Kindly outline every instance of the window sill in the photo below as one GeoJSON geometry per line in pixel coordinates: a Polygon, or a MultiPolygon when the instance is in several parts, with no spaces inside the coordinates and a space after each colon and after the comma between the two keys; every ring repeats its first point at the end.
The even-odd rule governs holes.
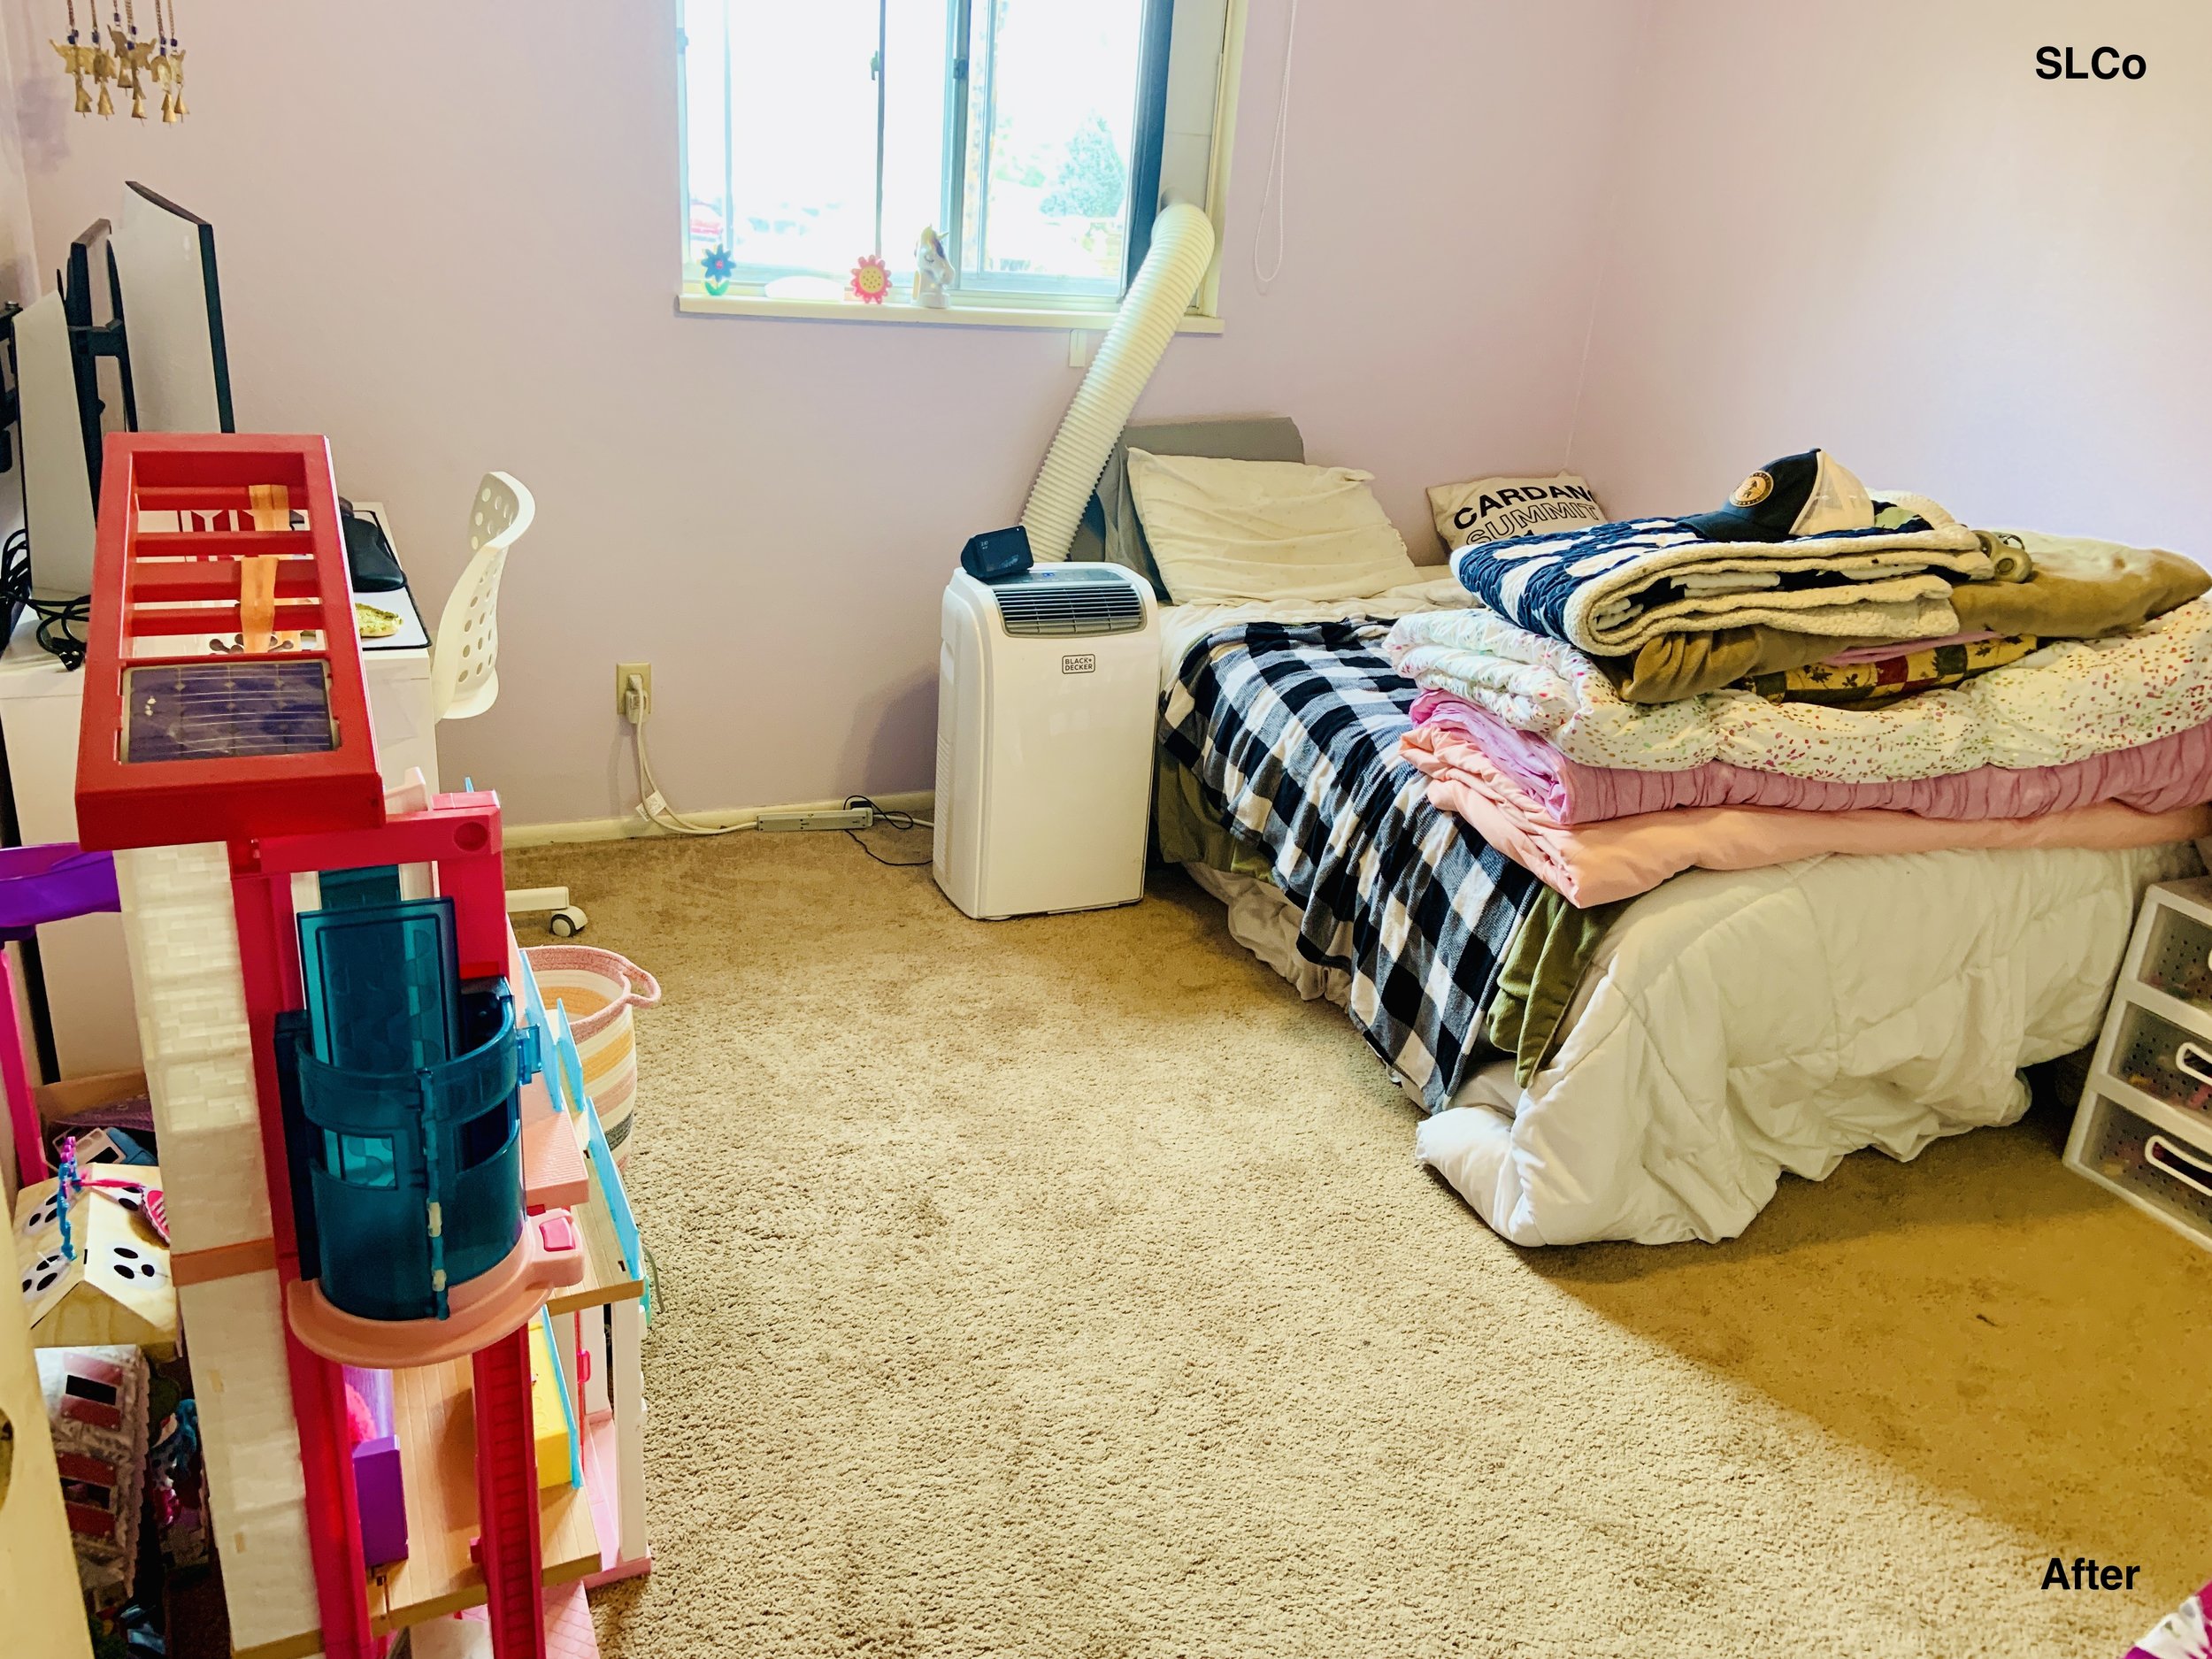
{"type": "MultiPolygon", "coordinates": [[[[686,290],[678,296],[677,309],[685,313],[914,325],[1058,329],[1101,333],[1111,327],[1118,313],[1113,309],[998,306],[963,303],[942,310],[902,303],[870,304],[856,301],[831,301],[766,296],[757,294],[710,295],[686,290]]],[[[1220,319],[1189,312],[1177,321],[1178,334],[1219,334],[1225,326],[1220,319]]]]}

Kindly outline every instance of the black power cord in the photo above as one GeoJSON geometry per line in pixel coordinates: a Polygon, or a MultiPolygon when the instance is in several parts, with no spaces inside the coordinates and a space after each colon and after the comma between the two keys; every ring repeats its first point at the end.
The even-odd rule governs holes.
{"type": "Polygon", "coordinates": [[[27,607],[38,618],[35,636],[39,646],[61,661],[65,672],[81,668],[88,649],[82,634],[89,620],[90,595],[81,595],[66,600],[41,600],[33,595],[28,534],[19,527],[9,535],[0,554],[0,606],[11,621],[27,607]]]}
{"type": "MultiPolygon", "coordinates": [[[[848,810],[865,807],[873,812],[877,819],[896,831],[907,832],[918,829],[933,829],[933,821],[919,818],[905,810],[883,808],[865,795],[855,795],[846,797],[843,805],[848,810]]],[[[932,857],[904,861],[887,859],[879,855],[863,840],[859,832],[847,829],[844,833],[872,860],[889,868],[918,868],[932,864],[932,857]]]]}

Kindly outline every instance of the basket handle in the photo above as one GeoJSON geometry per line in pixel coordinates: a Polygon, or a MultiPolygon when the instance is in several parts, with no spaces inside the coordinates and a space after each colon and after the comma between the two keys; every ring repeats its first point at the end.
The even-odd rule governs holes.
{"type": "Polygon", "coordinates": [[[627,1006],[649,1009],[657,1006],[662,999],[662,990],[657,979],[651,973],[616,953],[613,953],[629,988],[624,1000],[627,1006]]]}
{"type": "Polygon", "coordinates": [[[2162,1134],[2154,1133],[2147,1138],[2144,1155],[2146,1162],[2157,1170],[2208,1197],[2212,1197],[2212,1171],[2183,1155],[2173,1142],[2162,1134]]]}

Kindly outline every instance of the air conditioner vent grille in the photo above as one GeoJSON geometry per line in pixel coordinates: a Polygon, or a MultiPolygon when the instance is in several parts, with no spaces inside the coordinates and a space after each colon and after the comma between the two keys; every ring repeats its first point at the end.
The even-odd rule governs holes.
{"type": "Polygon", "coordinates": [[[1140,631],[1143,625],[1143,603],[1125,574],[1117,567],[1076,565],[1050,571],[1036,570],[992,586],[1005,632],[1010,636],[1085,636],[1140,631]]]}

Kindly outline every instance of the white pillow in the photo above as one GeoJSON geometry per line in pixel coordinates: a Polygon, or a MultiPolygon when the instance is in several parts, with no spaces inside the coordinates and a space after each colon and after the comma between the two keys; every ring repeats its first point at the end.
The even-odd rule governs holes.
{"type": "Polygon", "coordinates": [[[1156,455],[1133,448],[1126,451],[1129,483],[1144,533],[1172,602],[1179,603],[1364,597],[1421,580],[1400,537],[1367,486],[1373,474],[1356,470],[1282,462],[1156,455]]]}
{"type": "Polygon", "coordinates": [[[1563,472],[1548,477],[1497,477],[1429,488],[1427,494],[1437,532],[1448,549],[1525,535],[1568,531],[1604,522],[1605,516],[1588,484],[1578,476],[1563,472]]]}

